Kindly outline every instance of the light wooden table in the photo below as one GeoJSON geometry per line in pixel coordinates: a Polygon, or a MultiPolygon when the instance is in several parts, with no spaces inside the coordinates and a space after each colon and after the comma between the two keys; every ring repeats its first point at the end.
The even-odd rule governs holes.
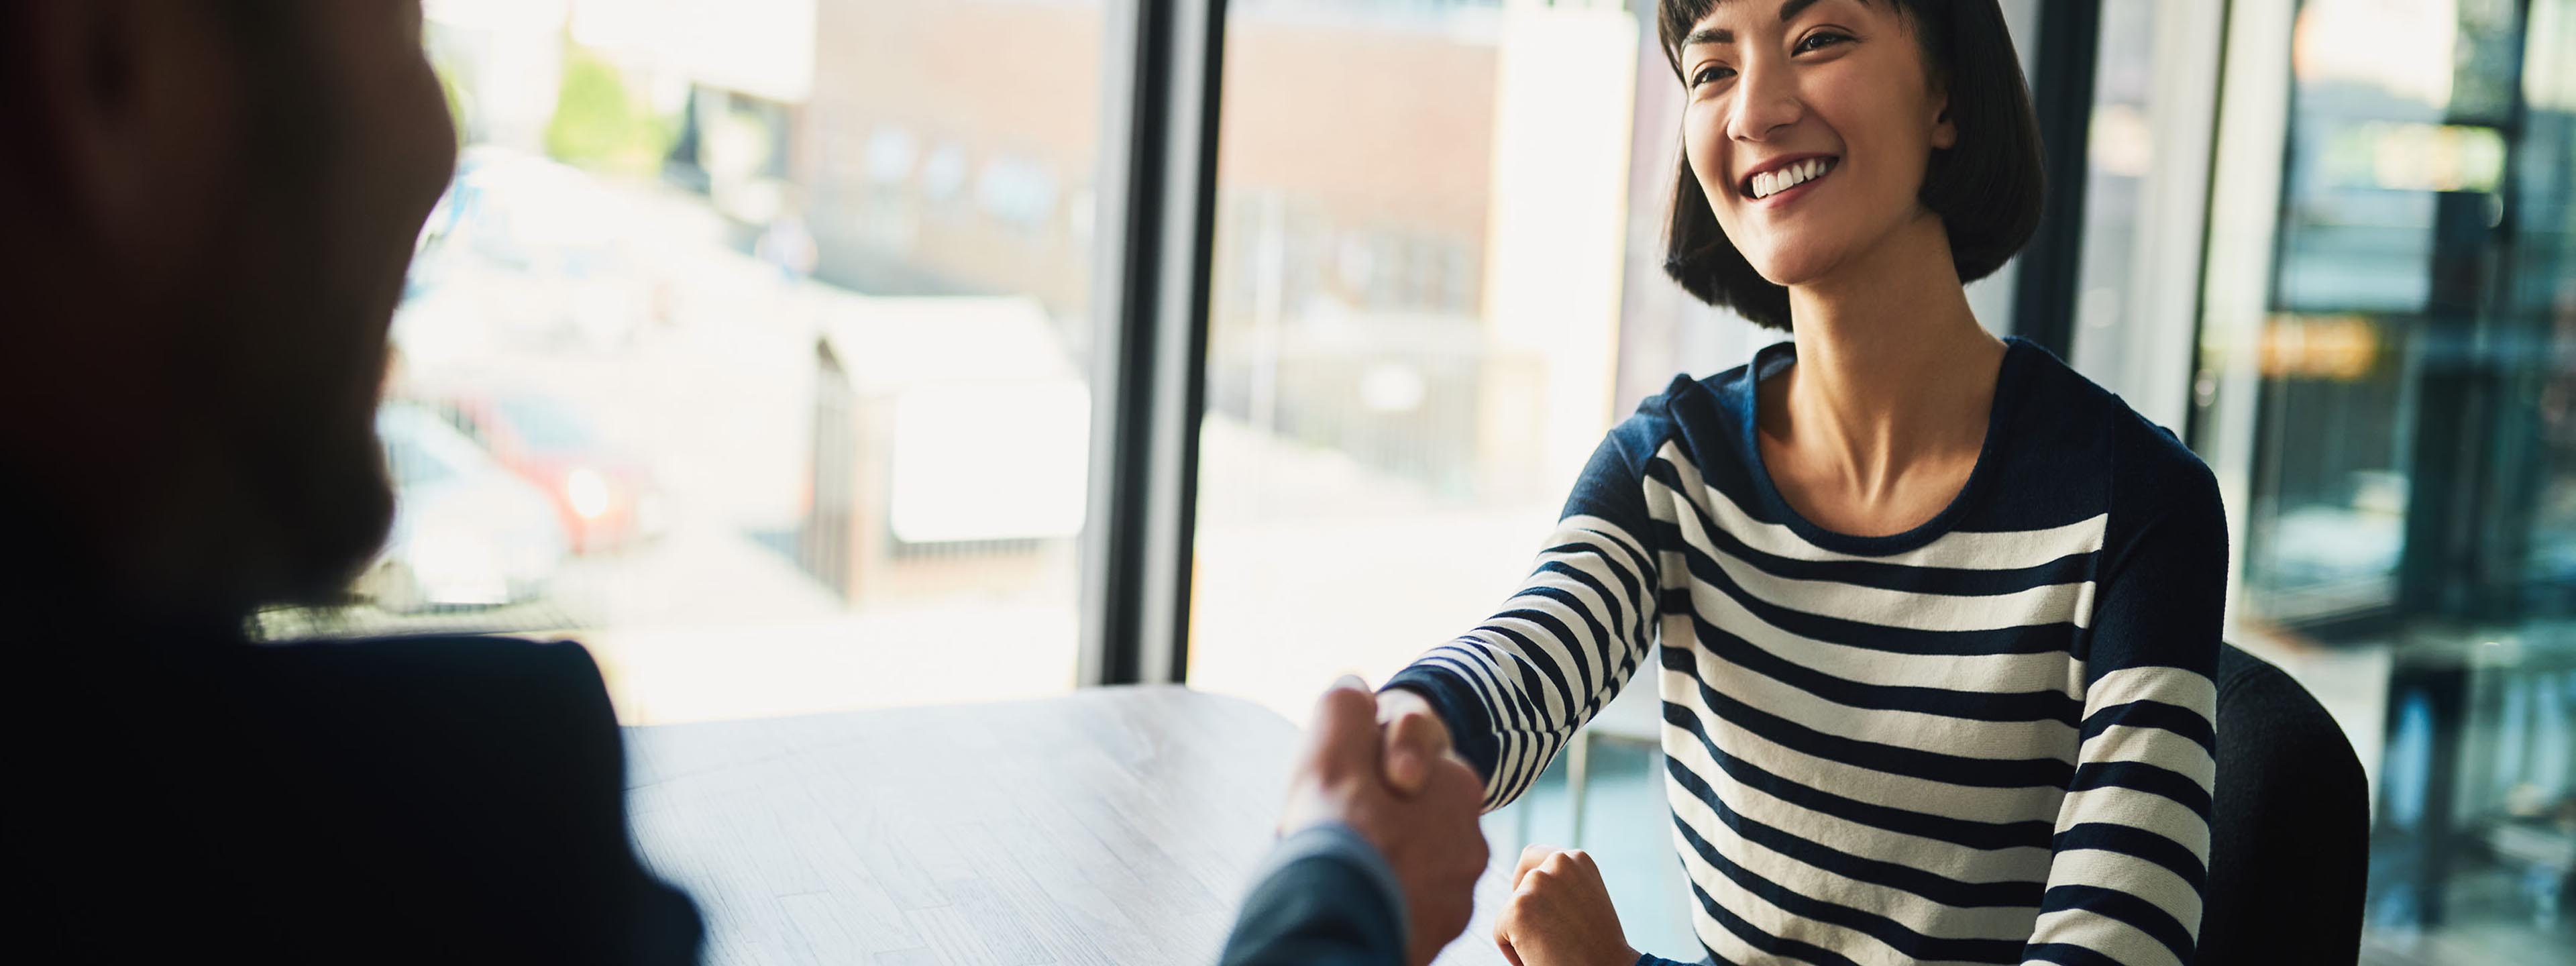
{"type": "MultiPolygon", "coordinates": [[[[1193,964],[1213,963],[1254,869],[1266,854],[1299,729],[1252,703],[1168,687],[1089,690],[1046,700],[628,729],[631,809],[647,861],[695,896],[709,924],[709,964],[1193,964]]],[[[1476,921],[1439,962],[1475,966],[1504,962],[1489,940],[1503,874],[1490,870],[1480,886],[1476,921]]]]}

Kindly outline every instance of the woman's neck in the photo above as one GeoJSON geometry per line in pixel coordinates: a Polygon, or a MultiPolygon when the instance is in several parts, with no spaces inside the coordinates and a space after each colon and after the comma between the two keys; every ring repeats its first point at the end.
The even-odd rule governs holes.
{"type": "Polygon", "coordinates": [[[1764,390],[1762,428],[1775,443],[1795,452],[1811,479],[1828,478],[1851,499],[1870,502],[1893,492],[1914,468],[1971,466],[1982,445],[2005,345],[1979,325],[1965,298],[1940,220],[1927,211],[1827,278],[1790,288],[1797,363],[1764,390]]]}

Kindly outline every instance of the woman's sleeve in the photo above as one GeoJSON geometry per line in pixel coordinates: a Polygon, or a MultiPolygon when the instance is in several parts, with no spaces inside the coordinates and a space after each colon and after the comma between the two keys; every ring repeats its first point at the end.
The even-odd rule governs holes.
{"type": "Polygon", "coordinates": [[[1458,638],[1432,649],[1388,680],[1386,687],[1416,690],[1433,704],[1450,730],[1455,748],[1486,780],[1485,808],[1489,811],[1509,803],[1527,788],[1568,738],[1622,687],[1651,651],[1659,591],[1652,527],[1642,491],[1642,472],[1662,440],[1661,422],[1641,413],[1614,430],[1591,459],[1528,578],[1492,618],[1458,638]]]}
{"type": "Polygon", "coordinates": [[[2210,471],[2167,438],[2132,448],[2147,453],[2146,460],[2115,460],[2115,489],[2130,489],[2132,496],[2113,495],[2113,540],[2106,544],[2084,659],[2085,694],[2077,766],[2054,825],[2054,853],[2038,918],[2023,957],[2027,962],[2180,966],[2193,960],[2209,856],[2216,700],[2212,679],[2221,635],[2227,563],[2225,519],[2210,471]]]}

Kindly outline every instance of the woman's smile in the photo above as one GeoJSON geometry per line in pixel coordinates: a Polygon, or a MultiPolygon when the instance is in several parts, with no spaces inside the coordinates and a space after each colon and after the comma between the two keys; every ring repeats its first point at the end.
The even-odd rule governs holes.
{"type": "Polygon", "coordinates": [[[1738,184],[1739,193],[1752,205],[1775,208],[1786,205],[1810,193],[1816,185],[1840,164],[1839,156],[1820,154],[1783,156],[1760,164],[1738,184]]]}

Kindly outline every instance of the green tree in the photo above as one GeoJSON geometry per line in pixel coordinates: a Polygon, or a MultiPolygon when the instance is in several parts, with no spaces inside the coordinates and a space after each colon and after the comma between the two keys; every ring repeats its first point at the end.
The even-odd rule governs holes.
{"type": "Polygon", "coordinates": [[[451,120],[456,130],[460,148],[471,143],[469,109],[464,92],[451,65],[441,62],[434,65],[446,102],[451,120]]]}
{"type": "Polygon", "coordinates": [[[545,133],[546,151],[558,160],[582,166],[626,173],[650,173],[670,146],[668,127],[641,107],[629,91],[622,71],[612,62],[585,48],[569,44],[556,106],[545,133]]]}

